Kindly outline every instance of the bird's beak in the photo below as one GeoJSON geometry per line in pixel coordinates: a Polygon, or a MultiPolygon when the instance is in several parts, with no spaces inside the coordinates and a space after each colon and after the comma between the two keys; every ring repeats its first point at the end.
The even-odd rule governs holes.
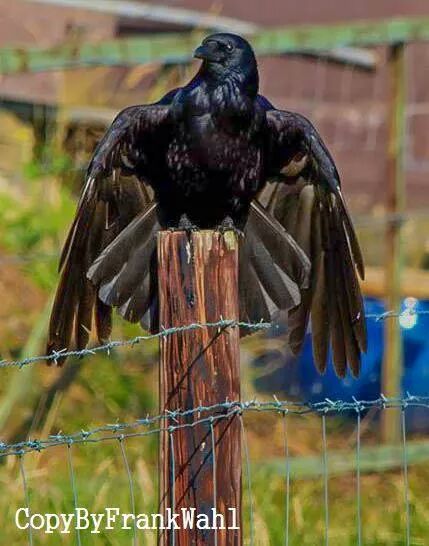
{"type": "Polygon", "coordinates": [[[197,48],[194,53],[194,57],[200,59],[205,60],[209,62],[219,62],[219,55],[216,49],[216,44],[209,42],[204,43],[197,48]]]}

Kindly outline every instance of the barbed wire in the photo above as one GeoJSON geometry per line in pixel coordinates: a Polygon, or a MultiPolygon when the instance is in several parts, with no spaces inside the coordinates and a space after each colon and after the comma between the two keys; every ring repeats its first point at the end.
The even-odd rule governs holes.
{"type": "Polygon", "coordinates": [[[408,308],[401,311],[387,311],[379,314],[375,313],[369,313],[365,315],[367,319],[373,319],[377,322],[383,321],[389,318],[398,318],[414,316],[425,316],[429,315],[429,310],[417,310],[410,308],[408,308]]]}
{"type": "Polygon", "coordinates": [[[227,401],[207,406],[202,405],[186,410],[166,411],[157,415],[136,420],[132,422],[121,422],[102,425],[89,430],[83,430],[70,434],[59,433],[44,439],[32,439],[15,443],[0,442],[0,458],[12,455],[20,456],[30,452],[40,452],[51,447],[67,445],[90,443],[96,443],[109,440],[123,440],[127,438],[139,437],[166,432],[172,432],[185,428],[193,428],[199,425],[207,424],[211,425],[217,421],[230,418],[248,412],[273,412],[285,415],[290,414],[300,415],[313,414],[322,416],[352,412],[360,414],[373,408],[383,410],[390,408],[400,408],[417,407],[429,409],[429,396],[417,396],[407,393],[403,398],[390,398],[383,395],[376,399],[370,400],[358,400],[354,398],[350,401],[325,399],[317,403],[280,400],[274,396],[272,401],[259,401],[255,399],[247,401],[227,401]]]}
{"type": "MultiPolygon", "coordinates": [[[[127,340],[115,340],[90,348],[86,348],[78,350],[68,350],[65,348],[59,351],[54,351],[50,354],[31,356],[18,360],[0,360],[0,368],[16,367],[20,368],[43,361],[57,364],[60,359],[71,357],[76,357],[81,358],[87,356],[92,356],[98,353],[105,353],[109,354],[111,350],[120,347],[132,347],[143,341],[148,341],[168,337],[178,333],[182,333],[194,330],[206,328],[213,328],[218,329],[239,327],[247,329],[254,332],[266,330],[279,329],[281,325],[280,323],[261,322],[249,322],[224,319],[220,319],[219,321],[203,323],[193,323],[186,325],[168,328],[162,328],[158,333],[136,336],[127,340]]],[[[429,310],[416,310],[411,308],[400,311],[387,311],[379,314],[373,313],[366,314],[366,319],[372,319],[378,322],[388,319],[415,316],[429,316],[429,310]]]]}
{"type": "Polygon", "coordinates": [[[95,347],[78,350],[66,350],[54,351],[48,355],[33,356],[25,358],[21,360],[0,360],[0,368],[11,367],[22,367],[42,361],[52,362],[56,363],[59,360],[68,357],[80,357],[93,355],[102,352],[108,353],[113,349],[119,347],[132,347],[143,341],[147,341],[171,336],[178,333],[182,333],[198,329],[209,328],[221,329],[231,327],[237,327],[244,328],[255,331],[262,330],[266,330],[280,326],[278,325],[261,321],[256,323],[242,321],[223,319],[218,320],[220,321],[201,323],[193,323],[186,325],[168,328],[161,327],[160,331],[154,334],[140,335],[127,340],[115,340],[95,347]]]}

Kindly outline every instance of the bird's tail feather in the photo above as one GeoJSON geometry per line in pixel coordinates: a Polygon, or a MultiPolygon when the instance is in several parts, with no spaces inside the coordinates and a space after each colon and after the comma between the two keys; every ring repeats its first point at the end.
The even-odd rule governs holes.
{"type": "Polygon", "coordinates": [[[256,322],[261,320],[268,321],[273,321],[277,319],[282,311],[286,312],[298,306],[301,301],[301,291],[309,285],[310,263],[306,255],[296,242],[274,218],[270,216],[264,208],[255,201],[251,207],[249,217],[244,232],[244,239],[241,244],[239,262],[240,306],[240,315],[242,320],[256,322]]]}
{"type": "MultiPolygon", "coordinates": [[[[263,208],[255,202],[251,208],[243,237],[240,241],[239,262],[239,285],[240,319],[248,322],[269,321],[275,320],[282,311],[287,311],[298,306],[301,300],[300,291],[309,285],[310,264],[306,255],[279,223],[267,214],[263,208]]],[[[156,206],[135,218],[97,258],[88,271],[88,277],[98,290],[98,296],[105,305],[118,308],[119,313],[127,320],[133,322],[140,322],[145,329],[156,331],[158,327],[158,308],[156,258],[156,236],[161,227],[156,214],[156,206]]]]}
{"type": "Polygon", "coordinates": [[[128,321],[133,322],[143,321],[142,324],[146,329],[157,330],[157,302],[156,247],[157,232],[161,229],[156,212],[156,206],[152,206],[146,211],[137,216],[100,255],[93,263],[88,272],[88,277],[98,289],[98,296],[105,305],[118,308],[119,313],[128,321]]]}

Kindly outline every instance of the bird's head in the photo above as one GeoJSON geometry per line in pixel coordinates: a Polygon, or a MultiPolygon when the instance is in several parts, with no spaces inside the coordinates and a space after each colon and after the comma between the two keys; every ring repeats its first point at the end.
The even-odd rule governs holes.
{"type": "Polygon", "coordinates": [[[217,80],[221,81],[225,79],[232,73],[242,75],[248,83],[252,83],[254,88],[256,85],[255,93],[257,92],[258,82],[258,72],[256,59],[252,48],[248,42],[243,38],[237,35],[229,33],[218,33],[209,36],[203,40],[202,44],[195,50],[194,57],[202,60],[202,70],[204,74],[208,75],[217,80]]]}

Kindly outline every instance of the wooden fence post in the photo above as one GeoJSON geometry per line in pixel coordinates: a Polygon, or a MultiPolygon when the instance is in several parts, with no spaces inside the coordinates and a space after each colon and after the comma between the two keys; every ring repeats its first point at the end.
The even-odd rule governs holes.
{"type": "MultiPolygon", "coordinates": [[[[387,178],[386,182],[387,186],[386,195],[387,199],[386,214],[398,217],[387,225],[386,234],[386,263],[385,267],[386,283],[386,303],[387,309],[396,311],[400,308],[401,298],[402,245],[401,238],[402,226],[400,215],[404,212],[405,190],[404,155],[405,127],[405,106],[406,102],[405,93],[406,82],[405,65],[405,44],[397,44],[390,47],[389,56],[391,97],[390,101],[387,178]]],[[[401,393],[401,384],[403,369],[402,342],[399,320],[387,318],[385,324],[384,359],[382,373],[382,393],[389,397],[399,397],[401,393]]],[[[400,435],[399,417],[396,411],[390,410],[383,412],[382,425],[382,434],[384,442],[393,443],[399,441],[400,435]]]]}
{"type": "MultiPolygon", "coordinates": [[[[238,415],[197,424],[195,422],[214,414],[203,411],[167,421],[166,425],[186,424],[191,426],[161,433],[160,446],[160,490],[161,512],[181,513],[182,508],[194,508],[196,514],[206,514],[213,524],[213,508],[225,516],[225,527],[232,527],[236,518],[237,529],[185,529],[160,531],[158,542],[160,546],[212,546],[242,546],[241,521],[241,427],[238,415]],[[212,437],[216,448],[213,454],[212,437]]],[[[166,328],[197,323],[217,322],[220,318],[238,320],[238,244],[234,232],[199,231],[189,236],[183,232],[160,232],[158,242],[159,309],[161,325],[166,328]]],[[[160,411],[186,410],[240,399],[239,328],[210,328],[204,327],[175,334],[161,339],[160,372],[160,411]]]]}

